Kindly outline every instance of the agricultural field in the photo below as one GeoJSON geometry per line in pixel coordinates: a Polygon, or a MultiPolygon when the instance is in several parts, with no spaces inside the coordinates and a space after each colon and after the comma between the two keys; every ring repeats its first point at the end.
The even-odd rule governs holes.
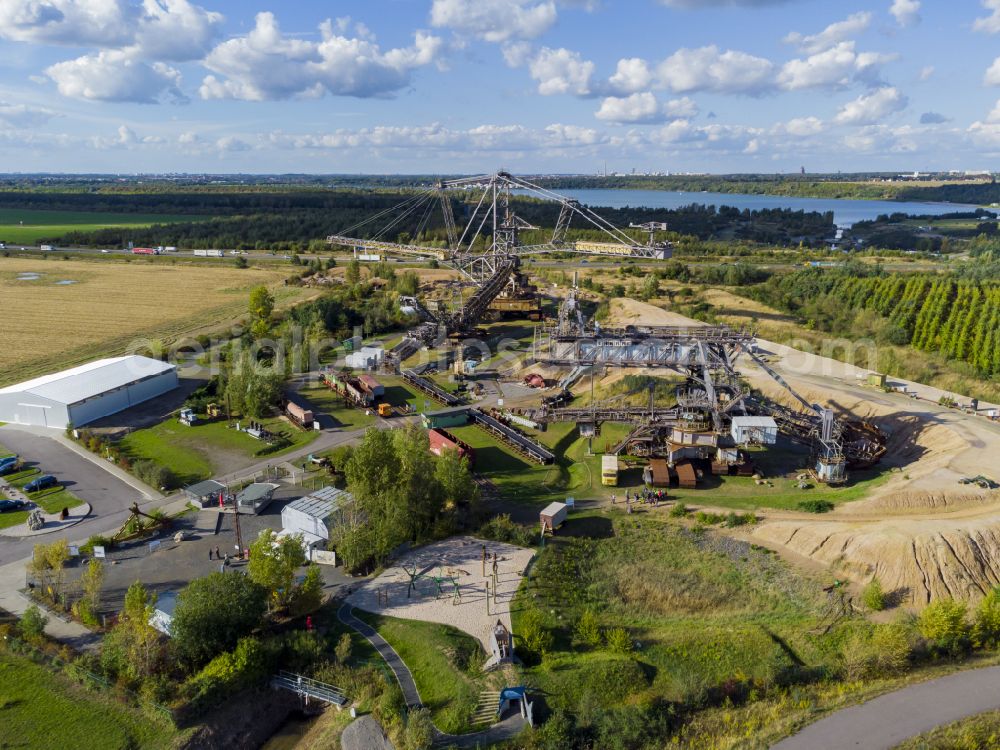
{"type": "Polygon", "coordinates": [[[63,748],[84,747],[117,748],[165,748],[170,746],[176,732],[167,722],[155,722],[135,710],[84,691],[58,675],[24,657],[7,652],[0,652],[0,719],[3,725],[3,747],[63,748]]]}
{"type": "Polygon", "coordinates": [[[180,262],[174,264],[150,263],[135,259],[130,262],[92,262],[40,256],[36,258],[0,258],[0,298],[4,300],[3,325],[0,331],[0,386],[104,356],[123,355],[134,342],[144,339],[168,342],[189,334],[219,329],[245,314],[250,289],[261,284],[271,287],[279,306],[293,303],[310,295],[306,289],[279,286],[285,275],[278,269],[252,267],[248,269],[180,262]]]}
{"type": "Polygon", "coordinates": [[[72,231],[89,232],[107,228],[143,228],[158,224],[166,224],[197,221],[212,218],[207,216],[151,214],[115,213],[83,211],[37,210],[3,207],[0,211],[0,242],[5,242],[9,245],[37,245],[39,241],[53,239],[72,231]]]}
{"type": "Polygon", "coordinates": [[[306,445],[316,438],[319,433],[298,428],[280,417],[259,420],[266,428],[281,436],[281,440],[275,449],[271,449],[264,443],[242,432],[229,428],[225,420],[186,426],[172,418],[148,428],[133,431],[122,439],[119,444],[131,461],[151,460],[171,470],[181,486],[211,477],[236,471],[264,458],[275,457],[306,445]]]}

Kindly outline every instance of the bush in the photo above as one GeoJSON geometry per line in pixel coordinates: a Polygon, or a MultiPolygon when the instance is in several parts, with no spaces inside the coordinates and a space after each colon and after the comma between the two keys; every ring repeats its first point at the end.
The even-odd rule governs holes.
{"type": "Polygon", "coordinates": [[[492,518],[480,527],[478,535],[486,539],[526,547],[534,545],[536,540],[534,531],[512,521],[509,514],[500,514],[492,518]]]}
{"type": "Polygon", "coordinates": [[[993,648],[1000,644],[1000,587],[994,587],[984,598],[978,606],[974,615],[973,632],[973,638],[975,646],[993,648]]]}
{"type": "Polygon", "coordinates": [[[920,633],[937,649],[952,654],[958,654],[968,646],[969,627],[966,617],[967,612],[965,604],[949,599],[943,599],[930,603],[919,616],[918,625],[920,633]]]}
{"type": "Polygon", "coordinates": [[[845,642],[842,651],[842,656],[845,675],[849,680],[857,680],[869,678],[883,678],[897,676],[905,670],[909,662],[912,648],[910,631],[906,623],[878,624],[869,632],[857,632],[845,642]]]}
{"type": "Polygon", "coordinates": [[[431,747],[434,737],[434,729],[428,709],[420,708],[410,712],[407,718],[404,735],[406,750],[427,750],[431,747]]]}
{"type": "Polygon", "coordinates": [[[834,503],[824,500],[815,499],[799,502],[797,505],[798,509],[805,512],[814,513],[826,513],[832,511],[834,507],[834,503]]]}
{"type": "Polygon", "coordinates": [[[80,551],[81,555],[89,556],[93,554],[94,546],[100,546],[105,548],[105,550],[109,550],[113,547],[114,541],[109,537],[98,535],[94,535],[87,539],[85,544],[80,547],[80,551]]]}
{"type": "Polygon", "coordinates": [[[317,565],[310,565],[307,570],[303,581],[293,592],[289,606],[289,612],[294,617],[300,617],[314,612],[321,606],[323,599],[323,588],[324,584],[321,572],[317,565]]]}
{"type": "Polygon", "coordinates": [[[36,605],[32,604],[26,610],[21,617],[19,625],[19,629],[22,637],[30,643],[38,644],[44,640],[44,631],[45,627],[48,622],[48,617],[44,615],[36,605]]]}
{"type": "Polygon", "coordinates": [[[522,615],[520,625],[520,635],[522,643],[531,652],[540,656],[551,650],[554,642],[554,638],[551,632],[545,627],[542,612],[532,609],[527,611],[522,615]]]}
{"type": "Polygon", "coordinates": [[[623,654],[628,654],[632,652],[633,648],[633,644],[628,631],[621,627],[615,627],[606,632],[606,641],[608,649],[614,653],[623,654]]]}
{"type": "Polygon", "coordinates": [[[865,587],[862,592],[862,601],[865,607],[871,611],[882,611],[886,606],[885,595],[881,583],[877,577],[871,580],[865,587]]]}
{"type": "Polygon", "coordinates": [[[168,468],[157,463],[151,460],[141,460],[135,462],[132,467],[132,471],[140,480],[157,489],[173,489],[176,483],[176,479],[173,474],[168,468]]]}
{"type": "Polygon", "coordinates": [[[726,515],[724,524],[726,527],[731,528],[739,527],[745,525],[752,525],[757,523],[757,519],[756,515],[752,513],[738,514],[731,512],[726,515]]]}
{"type": "Polygon", "coordinates": [[[677,518],[686,516],[688,512],[688,509],[685,503],[679,502],[671,508],[669,512],[669,516],[677,518]]]}
{"type": "Polygon", "coordinates": [[[695,514],[695,519],[696,523],[707,526],[721,524],[726,518],[720,514],[708,512],[700,511],[695,514]]]}
{"type": "Polygon", "coordinates": [[[350,633],[343,633],[339,639],[335,648],[335,656],[337,663],[343,665],[347,663],[350,659],[352,651],[353,643],[350,633]]]}
{"type": "Polygon", "coordinates": [[[597,647],[601,645],[602,638],[596,615],[590,608],[584,610],[578,622],[574,631],[574,637],[577,642],[590,647],[597,647]]]}

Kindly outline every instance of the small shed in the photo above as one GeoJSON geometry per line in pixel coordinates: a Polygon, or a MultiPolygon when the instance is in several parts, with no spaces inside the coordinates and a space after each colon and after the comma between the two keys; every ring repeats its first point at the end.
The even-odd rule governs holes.
{"type": "Polygon", "coordinates": [[[292,534],[300,533],[307,539],[325,542],[330,539],[330,529],[339,522],[340,515],[348,505],[353,504],[354,498],[349,492],[332,487],[327,487],[291,502],[282,509],[281,516],[283,531],[292,534]]]}
{"type": "Polygon", "coordinates": [[[544,531],[553,532],[563,524],[567,516],[568,510],[567,504],[559,502],[552,502],[540,512],[540,521],[544,531]]]}
{"type": "Polygon", "coordinates": [[[172,591],[162,593],[158,597],[152,614],[148,623],[157,630],[165,635],[170,636],[172,622],[177,602],[177,593],[172,591]]]}
{"type": "Polygon", "coordinates": [[[184,491],[190,500],[203,508],[218,504],[220,493],[226,492],[226,485],[214,480],[206,480],[186,487],[184,491]]]}
{"type": "Polygon", "coordinates": [[[354,369],[369,370],[374,370],[380,367],[384,357],[384,349],[380,347],[363,346],[360,350],[348,354],[345,359],[347,367],[354,369]]]}
{"type": "Polygon", "coordinates": [[[272,483],[252,483],[237,494],[236,499],[237,506],[240,512],[249,512],[255,514],[259,513],[271,502],[274,492],[278,489],[279,485],[272,483]]]}
{"type": "Polygon", "coordinates": [[[748,444],[771,445],[776,444],[778,429],[775,420],[768,416],[737,416],[732,418],[731,431],[731,436],[736,443],[742,445],[748,444]]]}
{"type": "Polygon", "coordinates": [[[425,429],[446,428],[466,425],[469,420],[469,407],[463,406],[431,412],[421,413],[421,419],[425,429]]]}

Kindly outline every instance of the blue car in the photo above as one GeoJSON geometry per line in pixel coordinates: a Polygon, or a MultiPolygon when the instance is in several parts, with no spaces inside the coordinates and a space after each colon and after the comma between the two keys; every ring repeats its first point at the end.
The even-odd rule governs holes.
{"type": "Polygon", "coordinates": [[[56,485],[57,481],[55,477],[51,475],[43,475],[24,485],[23,490],[28,493],[38,492],[40,491],[56,485]]]}
{"type": "Polygon", "coordinates": [[[0,459],[0,472],[1,472],[17,465],[19,460],[18,456],[8,456],[0,459]]]}
{"type": "Polygon", "coordinates": [[[26,506],[25,502],[18,500],[14,500],[4,499],[0,501],[0,513],[10,511],[23,510],[26,506]]]}

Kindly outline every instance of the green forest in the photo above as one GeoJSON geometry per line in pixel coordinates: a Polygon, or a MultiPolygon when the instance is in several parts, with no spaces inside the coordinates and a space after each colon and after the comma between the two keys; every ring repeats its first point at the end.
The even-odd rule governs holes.
{"type": "Polygon", "coordinates": [[[1000,284],[994,263],[992,273],[956,273],[945,276],[925,273],[907,274],[886,274],[867,266],[851,263],[836,269],[812,268],[774,277],[762,284],[744,288],[743,293],[757,300],[795,314],[812,328],[840,335],[857,334],[857,312],[867,311],[881,317],[880,337],[884,343],[910,345],[919,350],[940,354],[948,359],[968,363],[978,376],[989,378],[1000,375],[1000,284]]]}

